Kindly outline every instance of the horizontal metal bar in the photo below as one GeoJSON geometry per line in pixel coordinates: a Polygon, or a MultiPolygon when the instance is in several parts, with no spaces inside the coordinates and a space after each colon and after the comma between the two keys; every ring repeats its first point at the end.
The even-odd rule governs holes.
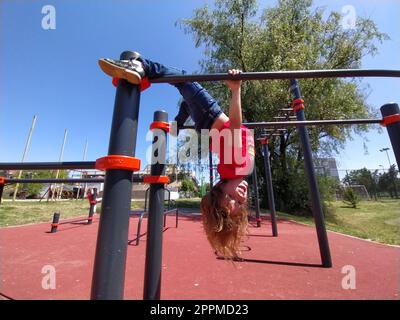
{"type": "MultiPolygon", "coordinates": [[[[18,178],[20,179],[14,178],[5,178],[5,184],[26,183],[54,183],[52,184],[61,183],[104,183],[105,179],[103,178],[81,178],[83,179],[77,178],[55,179],[56,178],[43,179],[37,178],[39,179],[30,179],[18,178]]],[[[133,175],[132,180],[132,182],[139,183],[139,182],[143,182],[143,176],[141,175],[133,175]]]]}
{"type": "MultiPolygon", "coordinates": [[[[251,128],[271,128],[282,127],[292,127],[298,125],[306,125],[310,126],[315,125],[341,125],[364,124],[380,124],[382,121],[382,119],[341,119],[343,120],[337,119],[339,120],[317,120],[297,121],[263,122],[259,122],[243,123],[246,127],[251,128]]],[[[183,126],[179,127],[179,130],[194,129],[194,126],[183,126]]],[[[274,129],[279,131],[286,130],[282,128],[274,129]]]]}
{"type": "Polygon", "coordinates": [[[95,169],[95,161],[81,161],[79,162],[26,162],[20,163],[22,162],[14,163],[0,163],[0,170],[38,170],[69,169],[95,169]]]}
{"type": "Polygon", "coordinates": [[[383,121],[380,119],[344,119],[342,120],[318,120],[296,121],[270,122],[261,122],[245,123],[243,124],[249,128],[257,128],[280,127],[291,127],[299,125],[306,126],[311,126],[334,125],[342,125],[365,124],[379,124],[383,121]]]}
{"type": "Polygon", "coordinates": [[[5,182],[6,184],[25,183],[103,183],[105,179],[89,179],[91,178],[83,179],[39,179],[22,179],[24,178],[18,179],[12,179],[14,178],[9,179],[5,178],[5,182]]]}
{"type": "Polygon", "coordinates": [[[204,74],[178,75],[165,76],[160,78],[150,79],[150,82],[155,83],[169,83],[194,82],[232,80],[266,80],[289,79],[314,78],[351,77],[400,77],[400,70],[368,69],[338,69],[334,70],[306,70],[284,71],[254,72],[244,72],[233,76],[226,73],[204,74]]]}
{"type": "Polygon", "coordinates": [[[274,116],[273,119],[295,119],[298,117],[294,116],[274,116]]]}

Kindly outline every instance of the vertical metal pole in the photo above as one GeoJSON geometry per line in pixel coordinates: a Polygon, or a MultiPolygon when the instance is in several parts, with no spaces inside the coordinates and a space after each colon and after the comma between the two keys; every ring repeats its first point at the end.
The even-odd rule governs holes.
{"type": "MultiPolygon", "coordinates": [[[[148,224],[146,252],[143,299],[148,300],[159,300],[161,291],[162,252],[163,221],[164,211],[164,206],[165,186],[161,183],[152,183],[150,186],[148,224]]],[[[166,144],[166,132],[155,128],[152,149],[152,155],[151,176],[160,176],[165,174],[166,144]]],[[[168,114],[164,111],[156,111],[154,114],[154,121],[168,122],[168,114]]]]}
{"type": "MultiPolygon", "coordinates": [[[[102,203],[97,242],[92,282],[91,299],[123,299],[129,223],[129,214],[131,207],[132,177],[133,171],[114,169],[106,171],[102,203]]],[[[131,84],[124,80],[120,80],[117,87],[110,138],[108,155],[118,155],[135,156],[140,96],[139,86],[131,84]]],[[[121,59],[125,60],[134,55],[130,52],[121,53],[121,59]]]]}
{"type": "Polygon", "coordinates": [[[53,214],[53,218],[51,226],[51,231],[49,232],[53,233],[57,232],[58,225],[60,217],[60,213],[57,213],[57,212],[53,214]]]}
{"type": "MultiPolygon", "coordinates": [[[[25,162],[24,161],[28,152],[31,140],[32,135],[34,130],[37,118],[37,115],[34,115],[27,139],[24,150],[21,162],[25,162]]],[[[13,201],[17,200],[16,199],[17,194],[19,186],[19,184],[17,183],[14,188],[13,201]]],[[[22,174],[22,170],[20,170],[18,174],[18,178],[21,178],[22,174]]]]}
{"type": "Polygon", "coordinates": [[[92,224],[93,216],[94,215],[97,201],[97,188],[93,188],[93,190],[90,203],[89,214],[87,223],[90,224],[92,224]]]}
{"type": "Polygon", "coordinates": [[[256,164],[254,164],[252,175],[253,186],[253,190],[255,199],[255,207],[256,217],[257,227],[261,227],[260,209],[259,196],[258,189],[257,172],[256,168],[256,164]]]}
{"type": "Polygon", "coordinates": [[[380,108],[381,112],[383,118],[389,119],[389,117],[398,119],[386,125],[387,130],[395,157],[396,159],[398,170],[400,170],[400,121],[399,119],[400,115],[400,111],[398,103],[389,103],[384,105],[380,108]]]}
{"type": "MultiPolygon", "coordinates": [[[[210,186],[210,190],[211,190],[214,184],[213,167],[212,153],[210,149],[209,152],[209,174],[210,186]]],[[[210,142],[211,144],[211,139],[210,142]]]]}
{"type": "Polygon", "coordinates": [[[271,169],[269,157],[268,140],[261,141],[262,145],[263,155],[265,172],[266,186],[269,208],[271,217],[271,221],[272,233],[274,237],[278,236],[277,222],[276,215],[275,205],[273,189],[271,169]]]}
{"type": "Polygon", "coordinates": [[[2,197],[4,189],[4,183],[0,183],[0,205],[2,202],[2,197]]]}
{"type": "MultiPolygon", "coordinates": [[[[311,198],[313,215],[316,227],[316,229],[319,245],[320,253],[323,267],[330,268],[332,265],[330,250],[324,219],[321,202],[312,156],[312,152],[308,132],[306,126],[297,126],[297,128],[301,141],[304,156],[305,170],[307,175],[311,198]]],[[[296,79],[291,79],[291,90],[296,99],[301,98],[301,95],[298,83],[296,79]]],[[[305,121],[304,109],[298,109],[296,112],[297,121],[305,121]]]]}

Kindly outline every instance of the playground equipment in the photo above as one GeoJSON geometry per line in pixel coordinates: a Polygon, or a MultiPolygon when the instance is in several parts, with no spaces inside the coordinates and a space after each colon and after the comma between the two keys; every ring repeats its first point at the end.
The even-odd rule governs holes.
{"type": "Polygon", "coordinates": [[[97,190],[98,189],[94,188],[93,189],[89,189],[87,193],[89,204],[89,210],[88,217],[86,218],[82,218],[78,219],[68,220],[60,222],[60,213],[56,211],[53,215],[53,219],[52,221],[50,233],[54,233],[58,231],[58,226],[65,224],[77,223],[84,222],[88,225],[92,224],[93,216],[96,210],[96,204],[101,200],[97,198],[97,190]]]}
{"type": "MultiPolygon", "coordinates": [[[[145,194],[145,199],[144,210],[134,210],[130,212],[130,216],[139,216],[139,218],[136,237],[135,242],[136,240],[136,245],[139,245],[141,234],[140,234],[143,217],[148,214],[147,208],[148,200],[148,193],[150,189],[150,187],[146,189],[145,194]]],[[[165,229],[166,225],[166,219],[168,214],[174,212],[175,214],[175,227],[178,228],[178,222],[179,212],[178,208],[170,209],[171,203],[171,197],[170,190],[166,189],[163,191],[166,191],[168,195],[168,200],[167,210],[163,212],[163,226],[165,229]]],[[[164,202],[165,200],[165,195],[164,197],[164,202]]]]}
{"type": "MultiPolygon", "coordinates": [[[[139,86],[131,84],[124,80],[119,80],[117,87],[109,145],[108,156],[99,159],[95,162],[83,162],[35,164],[1,163],[0,169],[81,169],[101,169],[106,171],[103,204],[100,219],[92,283],[91,299],[123,299],[128,235],[128,228],[133,172],[140,168],[140,160],[134,157],[136,145],[140,92],[139,86]]],[[[306,168],[312,193],[313,212],[316,225],[323,267],[332,267],[329,248],[313,166],[311,159],[311,152],[306,125],[299,123],[305,120],[300,94],[295,78],[346,77],[400,77],[400,71],[396,70],[315,70],[313,71],[290,71],[243,73],[234,77],[226,74],[168,76],[150,81],[154,83],[174,83],[188,81],[218,81],[231,79],[244,80],[291,79],[296,100],[295,104],[302,144],[304,149],[306,168]]],[[[165,168],[165,150],[155,149],[154,143],[160,139],[166,139],[166,134],[169,130],[167,112],[157,110],[154,114],[154,120],[150,128],[154,130],[153,153],[158,155],[157,161],[153,162],[150,176],[141,180],[150,184],[150,198],[144,284],[144,299],[160,299],[163,215],[164,209],[164,184],[168,182],[168,178],[164,176],[165,168]]],[[[390,103],[381,107],[383,117],[382,122],[386,125],[398,165],[400,162],[400,114],[398,104],[390,103]]],[[[127,60],[135,56],[132,52],[126,51],[121,54],[120,59],[127,60]]]]}

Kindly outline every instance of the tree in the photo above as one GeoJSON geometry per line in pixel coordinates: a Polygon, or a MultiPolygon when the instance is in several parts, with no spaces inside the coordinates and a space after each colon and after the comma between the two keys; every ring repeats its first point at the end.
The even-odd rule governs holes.
{"type": "Polygon", "coordinates": [[[353,208],[357,208],[357,204],[359,203],[359,199],[358,197],[351,187],[347,187],[344,189],[343,196],[343,202],[349,205],[353,208]]]}
{"type": "MultiPolygon", "coordinates": [[[[193,35],[196,47],[204,46],[205,59],[200,62],[202,72],[226,72],[229,68],[236,67],[244,71],[359,68],[363,56],[376,54],[377,50],[376,44],[388,38],[384,33],[379,32],[375,24],[371,19],[358,17],[355,28],[344,30],[341,23],[341,14],[332,11],[326,19],[322,8],[312,9],[312,0],[279,0],[277,6],[259,12],[256,0],[216,0],[213,10],[206,6],[195,10],[192,17],[179,22],[186,32],[193,35]]],[[[313,119],[357,118],[367,116],[372,112],[365,101],[366,95],[358,80],[330,79],[309,79],[300,81],[302,93],[305,98],[307,118],[313,119]]],[[[282,107],[287,107],[291,102],[288,81],[251,81],[243,83],[242,91],[243,119],[248,122],[272,119],[282,107]]],[[[295,129],[290,129],[276,140],[271,141],[271,162],[273,166],[274,180],[278,185],[277,197],[283,204],[292,187],[289,172],[294,176],[303,163],[303,156],[295,129]]],[[[340,149],[353,132],[361,133],[367,130],[366,126],[349,127],[328,126],[309,129],[313,151],[319,150],[330,154],[340,149]]],[[[229,100],[229,92],[223,83],[205,85],[220,102],[223,108],[227,111],[229,100]]],[[[257,155],[257,162],[261,175],[263,171],[261,156],[257,155]]]]}
{"type": "Polygon", "coordinates": [[[196,189],[195,183],[190,179],[186,178],[184,178],[181,183],[180,191],[187,192],[194,192],[196,189]]]}
{"type": "Polygon", "coordinates": [[[379,190],[383,192],[388,192],[391,198],[398,198],[398,193],[397,191],[400,185],[400,179],[398,178],[397,177],[398,173],[396,169],[395,165],[392,165],[389,170],[389,171],[384,173],[379,176],[378,187],[379,185],[379,190]]]}

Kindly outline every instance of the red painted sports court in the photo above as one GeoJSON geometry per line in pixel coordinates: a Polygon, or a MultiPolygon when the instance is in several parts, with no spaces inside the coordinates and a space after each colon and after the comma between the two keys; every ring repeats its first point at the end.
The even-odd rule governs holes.
{"type": "MultiPolygon", "coordinates": [[[[180,215],[179,226],[175,229],[175,218],[172,214],[167,220],[167,226],[164,231],[163,248],[163,263],[161,299],[363,299],[399,299],[400,248],[371,242],[328,231],[333,263],[333,268],[326,269],[321,267],[317,240],[314,228],[283,219],[278,220],[279,237],[272,237],[269,220],[263,218],[261,229],[250,224],[249,236],[243,243],[243,261],[233,263],[218,259],[210,248],[202,229],[199,215],[180,215]],[[342,272],[344,266],[354,266],[356,274],[356,289],[343,289],[342,282],[346,274],[342,272]]],[[[98,224],[98,216],[92,225],[67,224],[59,227],[59,231],[54,234],[47,233],[51,224],[45,223],[0,229],[1,293],[5,297],[16,299],[89,299],[98,224]],[[56,271],[56,289],[42,289],[43,276],[42,268],[47,265],[54,266],[56,271]]],[[[128,248],[125,287],[125,299],[142,299],[143,288],[146,236],[143,236],[138,247],[132,241],[128,248]]],[[[138,218],[131,218],[129,239],[134,241],[138,222],[138,218]]],[[[146,218],[141,230],[146,230],[146,218]]]]}

